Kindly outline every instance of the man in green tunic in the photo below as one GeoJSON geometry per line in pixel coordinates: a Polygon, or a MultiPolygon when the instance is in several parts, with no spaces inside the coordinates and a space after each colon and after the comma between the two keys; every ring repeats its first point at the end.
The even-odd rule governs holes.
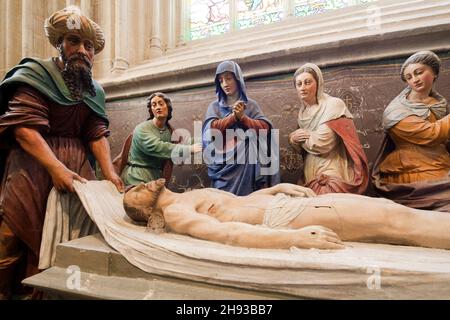
{"type": "Polygon", "coordinates": [[[148,120],[137,125],[133,133],[130,149],[127,162],[121,176],[126,185],[135,185],[141,182],[145,182],[155,180],[163,177],[163,170],[171,167],[171,159],[176,158],[182,158],[194,153],[199,152],[203,149],[200,144],[188,145],[171,143],[172,128],[168,122],[172,117],[172,104],[170,99],[165,94],[157,92],[151,95],[147,100],[147,105],[150,116],[148,120]]]}

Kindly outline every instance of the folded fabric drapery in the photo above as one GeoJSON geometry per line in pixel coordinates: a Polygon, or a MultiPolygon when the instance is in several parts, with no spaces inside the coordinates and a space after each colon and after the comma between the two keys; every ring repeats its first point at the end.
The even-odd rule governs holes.
{"type": "Polygon", "coordinates": [[[90,218],[76,194],[68,193],[62,193],[58,192],[53,188],[50,193],[48,199],[42,237],[40,251],[39,263],[38,268],[41,270],[46,269],[54,265],[56,252],[56,245],[99,232],[95,224],[90,218]]]}
{"type": "MultiPolygon", "coordinates": [[[[404,297],[449,296],[448,289],[450,282],[450,250],[444,250],[374,244],[351,244],[344,250],[311,250],[293,248],[289,250],[273,249],[254,249],[235,247],[198,239],[183,235],[170,233],[155,234],[146,231],[146,225],[136,225],[126,214],[122,205],[123,197],[110,181],[90,181],[86,183],[75,181],[76,194],[61,194],[53,189],[49,199],[46,219],[64,219],[56,216],[64,212],[70,216],[72,221],[84,221],[79,215],[85,210],[97,226],[107,243],[125,257],[131,264],[145,271],[156,275],[248,289],[287,294],[297,296],[341,299],[343,290],[348,295],[385,298],[404,297]],[[374,266],[382,272],[383,290],[368,290],[366,286],[369,277],[368,270],[374,266]],[[433,292],[424,292],[430,285],[434,286],[433,292]],[[82,206],[74,204],[81,199],[82,206]],[[55,208],[56,212],[50,212],[55,208]]],[[[60,237],[52,237],[44,234],[42,239],[53,239],[51,243],[42,243],[41,256],[42,261],[50,261],[60,237]]],[[[44,230],[46,234],[60,234],[65,232],[57,231],[63,224],[46,221],[44,230]]]]}

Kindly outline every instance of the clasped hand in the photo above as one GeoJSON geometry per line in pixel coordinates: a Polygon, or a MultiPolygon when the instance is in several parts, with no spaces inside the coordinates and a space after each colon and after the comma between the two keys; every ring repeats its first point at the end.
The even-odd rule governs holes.
{"type": "Polygon", "coordinates": [[[243,117],[246,106],[244,102],[240,100],[239,100],[232,106],[232,110],[233,114],[236,119],[237,120],[241,120],[242,116],[243,117]]]}

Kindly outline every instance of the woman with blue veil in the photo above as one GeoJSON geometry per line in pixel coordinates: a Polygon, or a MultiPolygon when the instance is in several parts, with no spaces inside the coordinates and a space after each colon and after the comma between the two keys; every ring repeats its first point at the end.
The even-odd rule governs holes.
{"type": "Polygon", "coordinates": [[[263,114],[257,102],[247,97],[243,74],[238,64],[232,61],[224,61],[217,67],[215,79],[217,99],[210,104],[207,110],[202,130],[202,136],[205,160],[208,166],[208,175],[211,180],[212,187],[241,196],[249,194],[256,190],[279,183],[279,177],[278,143],[272,133],[273,125],[263,114]]]}

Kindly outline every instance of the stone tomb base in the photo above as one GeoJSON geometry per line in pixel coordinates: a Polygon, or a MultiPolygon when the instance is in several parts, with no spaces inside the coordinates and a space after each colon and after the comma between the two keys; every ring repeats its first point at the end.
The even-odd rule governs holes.
{"type": "Polygon", "coordinates": [[[324,259],[324,264],[310,268],[305,267],[296,275],[303,277],[304,289],[301,294],[288,295],[274,292],[251,290],[158,276],[147,273],[130,264],[123,256],[106,244],[101,235],[93,235],[58,245],[55,266],[39,274],[24,280],[25,284],[47,292],[50,298],[63,299],[182,299],[300,299],[304,298],[337,299],[450,299],[450,251],[401,246],[355,243],[348,243],[349,247],[344,254],[364,260],[370,257],[372,261],[379,259],[379,265],[374,263],[364,268],[355,260],[355,267],[336,268],[324,259]],[[400,265],[409,264],[407,270],[386,268],[386,256],[393,256],[393,252],[400,265]],[[414,265],[419,266],[415,272],[414,265]],[[383,252],[387,253],[383,259],[383,252]],[[423,264],[429,264],[428,268],[423,264]]]}
{"type": "Polygon", "coordinates": [[[22,283],[46,292],[51,299],[99,299],[166,300],[196,299],[200,300],[217,299],[269,299],[290,298],[277,294],[251,291],[199,283],[180,279],[156,276],[143,271],[129,263],[122,255],[108,245],[100,234],[94,235],[71,241],[58,245],[55,265],[41,273],[24,280],[22,283]],[[76,277],[79,270],[80,282],[76,277]]]}

